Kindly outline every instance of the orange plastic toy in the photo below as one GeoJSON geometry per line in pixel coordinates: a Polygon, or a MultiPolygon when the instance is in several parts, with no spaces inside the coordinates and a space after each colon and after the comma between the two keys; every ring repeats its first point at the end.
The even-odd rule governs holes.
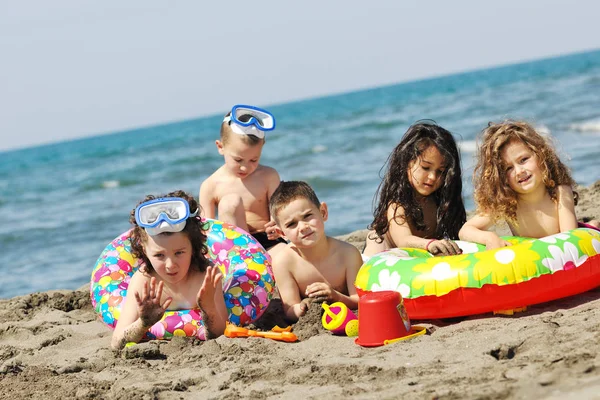
{"type": "Polygon", "coordinates": [[[259,337],[282,341],[289,342],[296,342],[298,339],[294,333],[290,332],[278,327],[272,331],[267,331],[267,332],[252,330],[227,323],[224,335],[229,338],[248,337],[259,337]]]}

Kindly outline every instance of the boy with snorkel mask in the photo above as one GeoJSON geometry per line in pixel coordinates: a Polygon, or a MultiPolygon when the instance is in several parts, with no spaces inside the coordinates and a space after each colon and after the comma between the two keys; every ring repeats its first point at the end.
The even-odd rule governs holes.
{"type": "Polygon", "coordinates": [[[200,204],[207,218],[216,219],[230,223],[243,229],[253,235],[262,246],[271,253],[283,246],[284,240],[279,237],[274,223],[270,218],[268,205],[271,195],[279,185],[280,177],[276,170],[259,163],[265,140],[265,134],[275,128],[275,118],[269,111],[252,106],[236,104],[223,120],[220,131],[220,140],[215,141],[218,152],[224,157],[224,164],[201,184],[199,195],[200,204]]]}

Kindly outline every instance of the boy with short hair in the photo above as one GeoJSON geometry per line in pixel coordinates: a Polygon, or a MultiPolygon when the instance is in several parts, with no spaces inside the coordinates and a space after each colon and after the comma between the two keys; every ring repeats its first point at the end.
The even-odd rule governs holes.
{"type": "Polygon", "coordinates": [[[362,262],[360,252],[352,245],[325,235],[324,224],[328,217],[327,205],[319,201],[314,191],[307,183],[298,181],[282,181],[271,197],[269,207],[271,215],[284,237],[291,242],[273,256],[273,270],[282,301],[285,315],[288,320],[295,321],[307,312],[308,306],[307,299],[324,299],[329,302],[341,301],[351,309],[356,309],[358,305],[358,295],[354,286],[355,279],[362,262]]]}
{"type": "Polygon", "coordinates": [[[272,114],[266,110],[251,106],[236,105],[225,117],[221,125],[220,140],[215,141],[218,151],[224,158],[224,164],[201,184],[199,194],[200,204],[205,217],[214,219],[218,213],[219,220],[238,226],[251,234],[268,250],[285,241],[277,235],[274,222],[270,220],[268,205],[270,197],[277,187],[280,181],[279,175],[275,169],[259,164],[262,150],[265,140],[265,132],[275,129],[275,120],[272,114]]]}

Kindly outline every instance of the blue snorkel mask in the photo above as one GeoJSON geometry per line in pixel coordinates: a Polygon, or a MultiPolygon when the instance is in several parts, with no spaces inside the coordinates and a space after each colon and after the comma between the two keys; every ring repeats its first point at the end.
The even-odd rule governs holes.
{"type": "Polygon", "coordinates": [[[265,132],[275,129],[275,125],[276,125],[274,116],[266,110],[252,106],[246,105],[234,105],[231,111],[231,114],[225,117],[223,121],[224,123],[228,123],[234,133],[242,135],[254,135],[261,139],[265,138],[265,132]]]}
{"type": "Polygon", "coordinates": [[[195,217],[199,211],[197,210],[192,214],[190,214],[189,205],[185,199],[177,197],[167,197],[154,199],[143,203],[137,206],[135,212],[135,219],[137,224],[144,229],[151,236],[155,236],[161,233],[168,232],[179,232],[183,230],[189,217],[195,217]]]}

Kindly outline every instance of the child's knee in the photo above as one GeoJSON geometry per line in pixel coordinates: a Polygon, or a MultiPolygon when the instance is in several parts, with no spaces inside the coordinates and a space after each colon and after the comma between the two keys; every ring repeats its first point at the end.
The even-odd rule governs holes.
{"type": "Polygon", "coordinates": [[[235,194],[231,194],[222,197],[219,202],[218,206],[218,210],[219,214],[234,214],[242,210],[243,212],[243,202],[241,196],[235,194]]]}

